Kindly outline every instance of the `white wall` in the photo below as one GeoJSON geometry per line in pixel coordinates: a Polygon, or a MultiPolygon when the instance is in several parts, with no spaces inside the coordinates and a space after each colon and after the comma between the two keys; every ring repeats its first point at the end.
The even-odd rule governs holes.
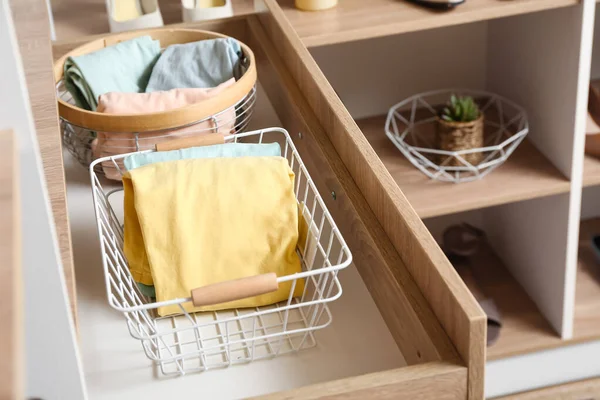
{"type": "Polygon", "coordinates": [[[470,24],[348,43],[312,48],[311,53],[353,117],[357,119],[370,116],[385,114],[391,106],[409,96],[423,91],[448,87],[464,87],[474,89],[484,89],[486,82],[486,60],[487,24],[483,22],[470,24]]]}

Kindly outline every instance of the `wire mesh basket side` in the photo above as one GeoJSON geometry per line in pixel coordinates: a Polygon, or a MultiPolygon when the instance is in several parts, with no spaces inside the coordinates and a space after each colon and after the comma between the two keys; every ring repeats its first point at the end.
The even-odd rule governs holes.
{"type": "MultiPolygon", "coordinates": [[[[234,105],[211,116],[184,126],[160,131],[151,131],[131,133],[111,132],[99,132],[73,124],[61,117],[60,122],[63,145],[78,161],[81,165],[88,167],[93,160],[107,156],[153,149],[156,143],[182,137],[212,133],[221,133],[226,135],[245,131],[252,117],[256,100],[256,87],[254,86],[247,95],[234,105]]],[[[67,103],[75,104],[71,95],[65,88],[62,80],[57,85],[57,95],[67,103]]],[[[109,163],[102,165],[97,165],[97,172],[114,178],[118,173],[109,163]]]]}
{"type": "Polygon", "coordinates": [[[481,179],[505,162],[529,132],[527,116],[525,110],[511,101],[493,93],[482,91],[459,89],[445,89],[422,93],[412,96],[395,105],[389,110],[385,126],[386,135],[409,161],[422,172],[432,179],[448,182],[459,183],[481,179]],[[441,105],[451,94],[474,97],[484,115],[484,147],[455,151],[442,150],[436,147],[435,129],[441,105]],[[469,154],[478,153],[480,161],[476,163],[469,162],[469,154]]]}
{"type": "MultiPolygon", "coordinates": [[[[182,305],[190,299],[178,299],[157,303],[142,294],[131,276],[123,252],[123,227],[119,219],[122,189],[103,189],[104,181],[93,167],[108,160],[102,159],[94,161],[90,173],[104,268],[107,294],[110,305],[124,314],[131,336],[141,341],[146,356],[159,364],[162,372],[168,375],[223,367],[301,350],[315,345],[314,331],[326,327],[333,319],[327,305],[341,296],[342,290],[337,274],[351,263],[351,254],[299,156],[287,132],[280,129],[266,129],[249,133],[232,135],[230,139],[235,142],[280,142],[282,152],[296,176],[294,190],[299,208],[299,217],[304,219],[308,231],[305,243],[300,243],[297,249],[302,265],[302,273],[278,278],[278,281],[292,281],[292,287],[287,300],[270,306],[207,312],[187,312],[182,305]],[[157,317],[156,309],[167,304],[177,304],[182,313],[176,316],[157,317]],[[301,296],[293,297],[295,286],[299,280],[304,280],[304,290],[301,296]]],[[[125,156],[108,157],[113,163],[125,156]]]]}

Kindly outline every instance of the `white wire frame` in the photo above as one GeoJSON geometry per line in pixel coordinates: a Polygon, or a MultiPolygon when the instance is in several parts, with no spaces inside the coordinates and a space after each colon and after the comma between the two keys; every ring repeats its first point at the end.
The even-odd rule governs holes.
{"type": "Polygon", "coordinates": [[[287,131],[279,128],[268,129],[226,136],[226,140],[233,142],[280,142],[284,155],[295,174],[295,192],[298,203],[303,205],[300,218],[304,218],[309,228],[309,234],[304,249],[296,248],[302,264],[302,272],[277,278],[278,283],[293,281],[287,301],[264,307],[193,313],[185,311],[183,304],[192,301],[190,297],[156,302],[142,294],[129,271],[123,251],[123,226],[111,204],[111,198],[123,188],[103,189],[102,182],[108,183],[94,168],[97,163],[112,162],[121,173],[118,161],[132,153],[95,160],[90,167],[94,205],[100,242],[107,295],[110,306],[125,316],[130,335],[141,342],[146,356],[158,364],[164,375],[179,375],[237,364],[297,351],[315,346],[314,331],[327,327],[333,319],[327,303],[337,300],[342,294],[342,287],[337,273],[351,264],[353,256],[318,192],[287,131]],[[176,316],[158,317],[155,309],[168,305],[178,305],[182,313],[176,316]],[[301,297],[293,297],[294,290],[299,279],[304,280],[305,287],[301,297]]]}
{"type": "Polygon", "coordinates": [[[391,107],[386,118],[385,134],[407,159],[416,167],[430,178],[446,182],[461,183],[481,179],[505,162],[530,131],[527,116],[524,109],[515,103],[499,95],[484,91],[464,89],[443,89],[420,93],[412,96],[391,107]],[[437,123],[440,103],[449,98],[452,93],[458,96],[470,96],[475,99],[484,115],[485,147],[456,151],[447,151],[436,148],[433,140],[428,140],[423,132],[428,131],[437,123]],[[469,162],[464,155],[482,152],[482,160],[475,165],[469,162]],[[493,114],[497,120],[487,119],[489,114],[493,114]],[[458,165],[453,165],[452,159],[458,161],[458,165]]]}
{"type": "MultiPolygon", "coordinates": [[[[163,130],[125,133],[121,132],[102,132],[106,137],[105,143],[110,143],[110,145],[96,145],[99,135],[97,131],[70,122],[61,116],[60,123],[63,144],[67,149],[83,166],[88,167],[94,159],[99,158],[99,154],[113,155],[152,149],[158,143],[162,141],[200,135],[208,133],[240,133],[245,131],[253,115],[256,98],[256,85],[247,93],[247,95],[230,107],[203,119],[189,123],[189,124],[163,130]],[[207,127],[194,129],[194,126],[202,124],[207,127]]],[[[75,104],[73,97],[65,88],[64,81],[60,80],[56,85],[57,97],[70,104],[75,104]]],[[[95,164],[98,172],[108,175],[117,175],[110,163],[95,164]]]]}

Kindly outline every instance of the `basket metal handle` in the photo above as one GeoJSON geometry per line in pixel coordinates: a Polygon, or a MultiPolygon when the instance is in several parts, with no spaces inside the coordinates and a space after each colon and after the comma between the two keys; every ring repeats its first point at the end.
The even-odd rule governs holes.
{"type": "Polygon", "coordinates": [[[154,146],[156,151],[163,151],[176,150],[191,147],[205,146],[209,145],[222,144],[224,143],[224,135],[220,133],[211,133],[207,134],[201,135],[191,137],[181,138],[158,143],[154,146]]]}
{"type": "Polygon", "coordinates": [[[267,273],[259,275],[243,278],[222,282],[205,286],[191,290],[191,294],[193,305],[197,307],[218,304],[246,298],[268,293],[278,290],[278,285],[276,273],[267,273]]]}

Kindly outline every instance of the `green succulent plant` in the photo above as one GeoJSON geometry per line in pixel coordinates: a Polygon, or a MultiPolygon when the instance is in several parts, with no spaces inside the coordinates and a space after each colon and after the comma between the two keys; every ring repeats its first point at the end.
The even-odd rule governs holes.
{"type": "Polygon", "coordinates": [[[448,122],[470,122],[476,120],[480,115],[480,111],[478,106],[475,102],[473,98],[469,96],[459,97],[453,94],[450,99],[446,107],[444,107],[440,115],[441,119],[448,122]]]}

